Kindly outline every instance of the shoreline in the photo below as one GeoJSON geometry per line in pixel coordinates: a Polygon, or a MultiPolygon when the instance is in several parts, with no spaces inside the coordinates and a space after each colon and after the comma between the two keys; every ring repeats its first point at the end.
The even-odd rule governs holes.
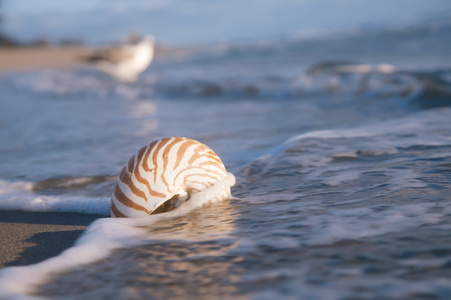
{"type": "Polygon", "coordinates": [[[103,218],[106,216],[58,212],[35,212],[13,211],[0,211],[0,269],[7,267],[33,264],[58,255],[66,249],[71,247],[89,225],[98,218],[103,218]]]}

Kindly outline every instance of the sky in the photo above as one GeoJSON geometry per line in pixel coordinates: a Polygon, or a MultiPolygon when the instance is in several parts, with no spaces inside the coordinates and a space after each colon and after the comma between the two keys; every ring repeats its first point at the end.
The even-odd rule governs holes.
{"type": "Polygon", "coordinates": [[[159,43],[173,45],[190,45],[236,41],[265,40],[325,32],[397,26],[439,19],[451,18],[451,0],[222,0],[90,0],[2,0],[1,9],[4,18],[3,31],[23,41],[31,41],[44,36],[52,41],[59,41],[63,39],[79,39],[90,44],[99,44],[119,41],[132,32],[154,35],[159,43]]]}

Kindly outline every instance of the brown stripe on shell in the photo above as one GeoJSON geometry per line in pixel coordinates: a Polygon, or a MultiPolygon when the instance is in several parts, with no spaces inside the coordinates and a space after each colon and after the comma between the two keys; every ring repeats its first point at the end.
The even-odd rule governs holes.
{"type": "MultiPolygon", "coordinates": [[[[151,143],[147,150],[145,154],[144,159],[142,163],[143,170],[146,172],[150,172],[151,170],[148,164],[148,158],[154,146],[158,141],[155,141],[151,143]]],[[[139,164],[139,161],[138,162],[139,164]]]]}
{"type": "MultiPolygon", "coordinates": [[[[207,156],[204,154],[197,157],[195,158],[198,159],[205,157],[209,160],[198,163],[198,166],[212,166],[217,168],[225,174],[226,172],[226,170],[222,163],[223,162],[218,162],[218,161],[213,159],[209,156],[207,156]]],[[[189,163],[191,164],[192,165],[194,161],[189,163]]],[[[207,170],[210,171],[210,169],[207,170]]]]}
{"type": "Polygon", "coordinates": [[[126,196],[122,191],[119,186],[120,185],[116,185],[115,192],[114,190],[114,195],[116,199],[117,200],[125,206],[126,206],[135,210],[142,211],[146,212],[148,214],[151,212],[144,207],[138,204],[126,196]]]}
{"type": "Polygon", "coordinates": [[[125,167],[124,167],[121,172],[119,176],[119,180],[123,183],[128,186],[131,192],[138,197],[139,197],[147,201],[148,199],[146,195],[143,191],[136,187],[132,180],[131,176],[127,171],[125,167]]]}
{"type": "Polygon", "coordinates": [[[214,155],[209,155],[209,157],[215,161],[218,165],[218,166],[224,173],[228,173],[227,172],[223,163],[221,159],[216,155],[212,156],[214,155]]]}
{"type": "Polygon", "coordinates": [[[184,181],[183,183],[185,184],[192,181],[188,180],[189,176],[190,177],[196,176],[205,177],[203,178],[208,177],[214,180],[212,183],[220,181],[221,179],[214,176],[210,174],[200,173],[197,173],[193,174],[189,174],[185,176],[184,181]]]}
{"type": "Polygon", "coordinates": [[[196,148],[188,161],[188,165],[192,165],[196,160],[202,157],[208,157],[205,152],[201,147],[197,147],[199,148],[196,148]],[[199,152],[204,151],[201,153],[199,152]]]}
{"type": "MultiPolygon", "coordinates": [[[[213,173],[220,177],[219,181],[222,177],[223,179],[226,175],[226,173],[225,172],[221,172],[221,170],[207,169],[201,168],[201,166],[190,166],[188,167],[187,167],[181,171],[180,172],[179,174],[183,172],[188,170],[199,169],[205,172],[209,173],[213,173]]],[[[206,175],[210,175],[209,174],[204,174],[200,176],[206,175]]]]}
{"type": "Polygon", "coordinates": [[[122,213],[116,206],[112,198],[111,201],[111,213],[116,217],[123,217],[121,218],[128,217],[122,213]]]}
{"type": "MultiPolygon", "coordinates": [[[[152,157],[152,161],[155,167],[154,170],[154,185],[156,182],[158,169],[157,158],[158,154],[162,147],[168,143],[171,139],[172,138],[165,138],[159,141],[161,142],[157,145],[157,147],[153,151],[152,157]]],[[[164,170],[163,171],[164,173],[164,170]]]]}
{"type": "Polygon", "coordinates": [[[219,157],[217,155],[213,153],[211,155],[209,152],[208,156],[212,159],[219,163],[219,164],[223,164],[223,163],[219,157]]]}
{"type": "Polygon", "coordinates": [[[135,155],[131,155],[133,156],[128,160],[127,165],[127,169],[129,173],[132,173],[134,169],[135,163],[135,155]]]}
{"type": "Polygon", "coordinates": [[[183,159],[187,149],[191,146],[195,144],[194,140],[188,139],[184,139],[184,143],[180,146],[177,152],[177,159],[173,169],[175,171],[180,164],[183,159]]]}
{"type": "Polygon", "coordinates": [[[169,156],[169,152],[172,150],[173,146],[180,142],[179,140],[175,139],[165,148],[165,149],[162,156],[163,156],[163,171],[161,175],[162,181],[165,185],[169,193],[171,192],[170,189],[169,185],[164,175],[167,168],[168,161],[167,157],[169,156]]]}
{"type": "Polygon", "coordinates": [[[187,189],[187,192],[190,194],[192,194],[193,190],[195,192],[199,192],[202,190],[198,190],[200,189],[190,187],[190,188],[187,189]]]}
{"type": "MultiPolygon", "coordinates": [[[[178,178],[183,172],[194,169],[199,169],[203,170],[201,167],[197,166],[189,166],[191,167],[187,167],[179,172],[178,173],[174,178],[173,181],[173,185],[176,185],[176,182],[178,178]]],[[[207,171],[210,172],[211,172],[216,174],[220,176],[225,176],[225,174],[220,173],[216,171],[210,170],[207,171]]],[[[205,174],[206,173],[202,174],[194,174],[197,176],[207,176],[210,174],[205,174]]],[[[216,181],[219,181],[221,179],[216,179],[216,181]]],[[[185,176],[189,176],[191,174],[188,174],[185,176]]]]}
{"type": "Polygon", "coordinates": [[[146,147],[144,147],[139,150],[137,158],[138,165],[136,166],[133,174],[135,177],[137,181],[146,186],[150,195],[157,197],[164,198],[165,196],[164,194],[154,191],[150,186],[149,181],[144,178],[141,175],[139,171],[139,162],[141,162],[144,152],[146,149],[146,147]]]}
{"type": "MultiPolygon", "coordinates": [[[[224,167],[220,164],[215,161],[216,162],[213,162],[209,160],[210,161],[206,161],[199,163],[199,166],[212,166],[220,168],[222,170],[224,167]]],[[[225,174],[225,169],[223,170],[224,172],[225,174]]]]}

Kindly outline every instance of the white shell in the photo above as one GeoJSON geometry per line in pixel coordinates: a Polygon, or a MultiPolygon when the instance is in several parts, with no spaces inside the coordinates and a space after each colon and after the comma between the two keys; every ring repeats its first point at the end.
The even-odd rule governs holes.
{"type": "MultiPolygon", "coordinates": [[[[191,194],[198,192],[224,179],[227,175],[226,169],[218,156],[207,146],[197,141],[187,138],[177,137],[158,140],[142,148],[132,156],[122,170],[117,180],[111,200],[111,217],[140,217],[169,210],[188,200],[191,194]]],[[[211,201],[223,200],[230,197],[230,188],[228,188],[211,201]]]]}

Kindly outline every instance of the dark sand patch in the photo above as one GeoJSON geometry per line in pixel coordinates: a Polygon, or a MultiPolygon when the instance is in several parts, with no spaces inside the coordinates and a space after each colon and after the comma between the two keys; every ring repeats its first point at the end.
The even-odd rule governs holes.
{"type": "Polygon", "coordinates": [[[88,215],[73,213],[41,213],[14,211],[0,211],[0,268],[11,266],[26,265],[36,263],[57,255],[72,245],[90,223],[97,219],[103,217],[96,215],[88,215]]]}

